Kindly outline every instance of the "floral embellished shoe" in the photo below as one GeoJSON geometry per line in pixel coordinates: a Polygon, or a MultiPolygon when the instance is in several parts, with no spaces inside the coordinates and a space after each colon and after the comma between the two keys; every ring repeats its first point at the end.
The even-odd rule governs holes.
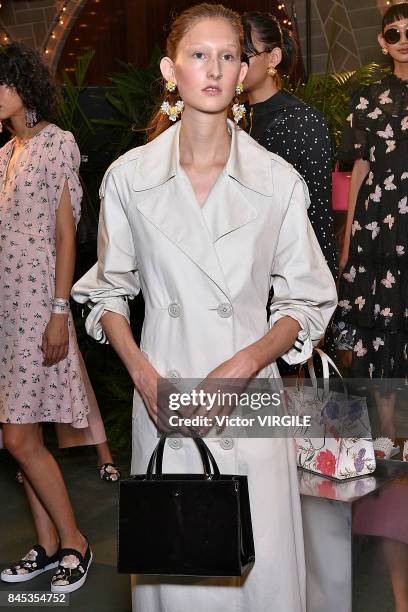
{"type": "Polygon", "coordinates": [[[19,562],[2,571],[0,576],[2,581],[13,583],[27,581],[32,579],[46,571],[56,568],[58,565],[59,551],[52,556],[48,556],[44,548],[40,545],[36,544],[19,562]]]}
{"type": "Polygon", "coordinates": [[[61,549],[59,553],[59,562],[58,569],[51,580],[51,592],[56,593],[70,593],[82,587],[86,580],[87,574],[93,558],[92,551],[88,543],[84,556],[77,550],[70,548],[61,549]]]}
{"type": "Polygon", "coordinates": [[[104,463],[99,467],[99,471],[101,480],[110,482],[114,482],[118,481],[121,477],[121,472],[115,464],[111,463],[104,463]]]}
{"type": "Polygon", "coordinates": [[[400,448],[398,446],[394,446],[393,442],[390,438],[384,437],[380,437],[373,440],[373,445],[375,457],[379,459],[389,459],[391,458],[400,452],[400,448]]]}

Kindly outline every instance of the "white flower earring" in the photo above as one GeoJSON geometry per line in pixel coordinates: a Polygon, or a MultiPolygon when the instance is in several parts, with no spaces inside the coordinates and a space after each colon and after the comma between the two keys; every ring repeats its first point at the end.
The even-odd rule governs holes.
{"type": "Polygon", "coordinates": [[[244,105],[239,103],[239,96],[243,93],[244,89],[243,84],[239,83],[236,88],[235,92],[236,96],[234,100],[234,103],[231,109],[233,114],[234,120],[237,124],[245,117],[246,113],[246,109],[244,105]]]}
{"type": "Polygon", "coordinates": [[[1,120],[0,121],[0,133],[2,133],[3,129],[3,124],[1,120]]]}
{"type": "MultiPolygon", "coordinates": [[[[172,103],[168,100],[165,100],[161,106],[161,110],[162,114],[167,115],[170,121],[175,122],[180,116],[184,109],[184,103],[182,100],[178,100],[174,103],[172,103]]],[[[177,86],[175,82],[169,79],[166,83],[166,89],[170,94],[174,94],[176,92],[177,86]]]]}

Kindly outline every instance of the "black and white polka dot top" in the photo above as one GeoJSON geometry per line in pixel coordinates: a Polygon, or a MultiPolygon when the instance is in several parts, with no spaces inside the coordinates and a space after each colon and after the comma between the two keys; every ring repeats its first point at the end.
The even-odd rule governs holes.
{"type": "Polygon", "coordinates": [[[251,120],[249,130],[252,137],[269,151],[279,155],[294,166],[306,181],[310,192],[311,204],[308,210],[309,217],[317,238],[332,274],[336,279],[338,270],[338,258],[335,240],[331,202],[331,148],[329,132],[323,114],[306,104],[286,90],[281,90],[264,102],[255,104],[250,107],[251,120]]]}

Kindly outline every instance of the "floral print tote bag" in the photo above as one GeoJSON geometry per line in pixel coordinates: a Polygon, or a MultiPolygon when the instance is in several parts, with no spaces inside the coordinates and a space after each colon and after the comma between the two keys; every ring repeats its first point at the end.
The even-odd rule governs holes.
{"type": "Polygon", "coordinates": [[[319,349],[315,349],[322,362],[324,389],[318,388],[312,357],[307,363],[312,385],[308,387],[301,383],[300,379],[295,387],[285,388],[289,414],[303,417],[311,416],[310,426],[300,428],[295,431],[295,439],[297,462],[299,467],[326,477],[342,480],[364,476],[372,473],[375,469],[376,465],[366,398],[349,395],[343,382],[344,392],[329,391],[329,364],[342,379],[336,366],[329,356],[319,349]]]}

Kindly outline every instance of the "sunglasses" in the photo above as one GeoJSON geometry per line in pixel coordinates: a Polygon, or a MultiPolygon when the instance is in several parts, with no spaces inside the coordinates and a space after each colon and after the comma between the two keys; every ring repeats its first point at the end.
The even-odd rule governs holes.
{"type": "Polygon", "coordinates": [[[266,49],[260,52],[244,52],[243,54],[248,61],[253,57],[259,56],[265,53],[270,53],[271,51],[271,49],[266,49]]]}
{"type": "Polygon", "coordinates": [[[397,28],[390,28],[384,32],[383,36],[385,41],[389,44],[393,45],[398,43],[401,39],[402,33],[403,32],[405,36],[405,39],[408,40],[408,26],[401,31],[397,28]]]}

